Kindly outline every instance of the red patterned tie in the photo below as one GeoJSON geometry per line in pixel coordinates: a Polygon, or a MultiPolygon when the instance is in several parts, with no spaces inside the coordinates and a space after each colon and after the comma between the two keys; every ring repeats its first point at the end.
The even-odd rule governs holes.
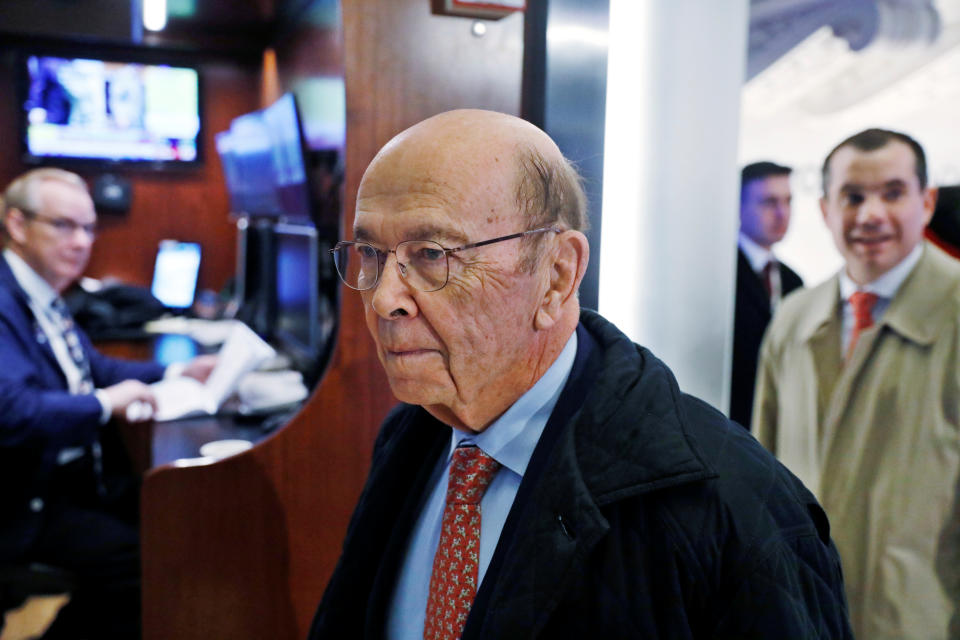
{"type": "Polygon", "coordinates": [[[477,589],[481,515],[480,502],[489,484],[501,465],[475,446],[462,446],[455,449],[450,468],[447,496],[442,522],[440,539],[434,559],[428,597],[424,630],[424,640],[454,640],[460,637],[477,589]]]}
{"type": "Polygon", "coordinates": [[[853,353],[861,332],[873,325],[872,311],[879,297],[874,293],[857,291],[852,294],[849,299],[852,309],[854,317],[854,325],[849,346],[847,350],[846,358],[848,361],[853,353]]]}

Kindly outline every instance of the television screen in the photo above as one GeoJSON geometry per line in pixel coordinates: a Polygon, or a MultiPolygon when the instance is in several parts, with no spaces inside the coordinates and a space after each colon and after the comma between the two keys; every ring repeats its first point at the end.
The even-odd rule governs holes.
{"type": "Polygon", "coordinates": [[[200,161],[200,104],[199,74],[196,68],[108,60],[34,55],[25,58],[25,90],[22,105],[25,157],[28,162],[82,160],[163,165],[192,164],[200,161]]]}

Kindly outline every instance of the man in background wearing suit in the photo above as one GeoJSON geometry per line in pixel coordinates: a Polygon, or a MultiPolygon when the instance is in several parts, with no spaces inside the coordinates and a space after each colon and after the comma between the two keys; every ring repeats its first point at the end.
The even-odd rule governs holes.
{"type": "Polygon", "coordinates": [[[396,136],[371,162],[359,187],[352,241],[337,244],[336,267],[345,284],[360,291],[368,327],[394,394],[403,402],[387,418],[376,443],[370,475],[350,524],[340,560],[316,614],[310,637],[467,638],[709,637],[766,638],[850,638],[839,564],[824,514],[807,490],[745,432],[707,404],[680,392],[668,367],[597,314],[579,307],[577,291],[588,261],[585,200],[576,172],[546,134],[524,120],[498,113],[465,109],[435,116],[396,136]]]}
{"type": "Polygon", "coordinates": [[[731,380],[730,418],[749,429],[750,423],[759,349],[764,332],[775,310],[783,296],[802,286],[802,280],[794,271],[777,259],[772,250],[773,246],[783,238],[788,229],[791,212],[790,168],[765,161],[746,165],[741,173],[740,216],[734,332],[734,341],[731,380]]]}
{"type": "Polygon", "coordinates": [[[777,311],[762,346],[752,428],[760,441],[816,493],[827,511],[842,559],[855,636],[875,640],[946,640],[960,637],[960,264],[922,238],[937,201],[937,190],[928,186],[925,155],[920,145],[908,135],[870,128],[839,143],[823,162],[822,214],[845,264],[838,274],[821,285],[790,296],[777,311]]]}
{"type": "MultiPolygon", "coordinates": [[[[125,419],[127,407],[136,402],[155,403],[148,384],[165,376],[164,368],[152,362],[136,363],[99,355],[81,329],[75,326],[60,294],[83,273],[90,256],[98,219],[86,185],[79,176],[59,169],[41,168],[25,173],[10,184],[3,196],[2,217],[5,240],[0,263],[0,504],[0,563],[41,562],[72,571],[77,577],[77,587],[44,638],[135,638],[139,636],[139,561],[135,478],[111,473],[111,461],[101,446],[101,432],[111,418],[125,419]]],[[[204,355],[169,372],[206,379],[216,359],[204,355]]]]}

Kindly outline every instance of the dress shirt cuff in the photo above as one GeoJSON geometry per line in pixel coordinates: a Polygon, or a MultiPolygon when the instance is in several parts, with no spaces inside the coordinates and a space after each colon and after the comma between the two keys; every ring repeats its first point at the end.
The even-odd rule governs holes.
{"type": "Polygon", "coordinates": [[[188,362],[175,362],[167,366],[163,374],[164,379],[176,378],[182,376],[187,366],[188,362]]]}
{"type": "Polygon", "coordinates": [[[101,405],[101,409],[100,424],[106,424],[112,415],[113,407],[109,398],[105,391],[101,389],[98,389],[93,392],[95,396],[101,405]]]}

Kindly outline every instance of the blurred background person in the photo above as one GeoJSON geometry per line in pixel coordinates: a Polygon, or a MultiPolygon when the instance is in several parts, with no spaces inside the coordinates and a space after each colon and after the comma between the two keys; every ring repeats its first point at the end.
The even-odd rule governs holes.
{"type": "MultiPolygon", "coordinates": [[[[111,418],[124,419],[133,402],[156,404],[148,384],[165,376],[164,366],[151,362],[130,362],[101,355],[74,322],[60,294],[82,274],[89,259],[96,231],[97,216],[85,182],[72,172],[43,167],[25,173],[10,184],[3,196],[4,247],[0,262],[0,479],[3,520],[0,526],[0,563],[40,562],[72,571],[77,577],[76,590],[44,638],[134,638],[139,636],[140,612],[137,478],[118,472],[101,445],[103,430],[111,418]]],[[[216,358],[204,355],[186,365],[172,366],[171,372],[206,379],[216,358]]]]}
{"type": "Polygon", "coordinates": [[[777,259],[773,252],[773,246],[781,240],[788,230],[791,213],[791,193],[790,180],[791,168],[767,161],[746,165],[741,172],[740,218],[734,327],[734,346],[731,379],[730,417],[749,429],[757,367],[757,359],[762,338],[774,310],[785,295],[804,285],[799,275],[777,259]]]}
{"type": "Polygon", "coordinates": [[[960,503],[957,496],[960,473],[960,264],[922,238],[937,201],[937,190],[928,186],[925,153],[913,138],[890,130],[867,129],[841,142],[826,158],[822,172],[824,192],[820,203],[824,219],[845,264],[831,280],[787,298],[775,315],[762,345],[752,427],[759,440],[813,490],[827,511],[841,556],[854,633],[858,638],[936,640],[960,637],[960,503]]]}

